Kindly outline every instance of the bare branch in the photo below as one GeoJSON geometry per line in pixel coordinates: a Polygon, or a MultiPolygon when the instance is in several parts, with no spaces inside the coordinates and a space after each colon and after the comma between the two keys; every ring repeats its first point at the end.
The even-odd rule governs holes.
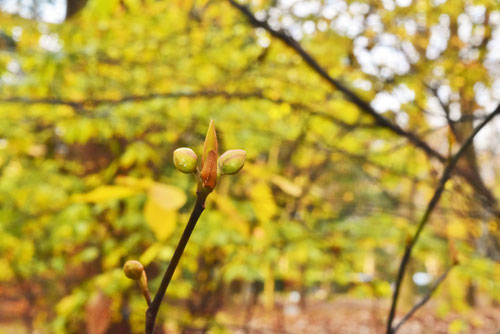
{"type": "Polygon", "coordinates": [[[289,101],[282,99],[275,99],[264,95],[261,91],[242,92],[212,91],[179,92],[174,92],[156,93],[144,95],[132,95],[126,96],[116,99],[93,99],[73,101],[50,97],[44,98],[12,97],[0,99],[0,103],[18,103],[32,105],[36,104],[57,105],[62,105],[70,107],[81,113],[89,107],[94,107],[102,105],[117,105],[127,103],[143,102],[158,99],[167,99],[187,97],[188,98],[214,98],[237,99],[259,99],[278,104],[284,103],[289,105],[293,109],[326,119],[346,129],[363,128],[373,128],[375,125],[371,123],[362,123],[350,124],[328,113],[318,111],[314,108],[308,105],[302,103],[289,101]]]}
{"type": "MultiPolygon", "coordinates": [[[[392,132],[407,139],[412,144],[426,153],[429,157],[434,158],[445,164],[448,159],[429,145],[415,134],[402,128],[377,112],[370,104],[339,80],[334,78],[328,74],[327,70],[320,65],[316,59],[301,46],[299,42],[292,37],[287,31],[282,29],[278,30],[272,28],[267,21],[258,20],[248,7],[233,0],[228,0],[230,4],[244,15],[254,27],[262,28],[269,32],[270,34],[283,42],[297,53],[309,66],[335,89],[340,91],[347,99],[360,108],[360,110],[373,118],[376,124],[391,131],[392,132]]],[[[473,175],[469,172],[461,168],[457,168],[456,172],[466,180],[484,199],[482,203],[488,210],[498,217],[500,217],[500,210],[497,209],[497,200],[490,190],[482,184],[477,183],[473,175]]]]}
{"type": "Polygon", "coordinates": [[[392,298],[391,307],[388,318],[386,334],[393,334],[392,323],[395,313],[402,281],[411,256],[412,251],[420,236],[423,229],[427,223],[433,211],[437,205],[444,190],[446,183],[450,179],[453,170],[459,160],[473,142],[474,137],[478,134],[480,130],[496,116],[500,114],[500,104],[481,124],[477,126],[458,151],[450,160],[446,166],[440,179],[437,187],[418,225],[417,229],[413,238],[407,243],[404,254],[401,261],[395,285],[395,289],[392,298]]]}
{"type": "Polygon", "coordinates": [[[188,222],[174,252],[171,260],[164,274],[158,290],[148,308],[146,312],[145,334],[153,334],[157,315],[167,289],[186,246],[195,227],[198,220],[205,208],[205,201],[208,194],[209,193],[197,192],[196,202],[188,222]]]}
{"type": "Polygon", "coordinates": [[[276,30],[270,27],[267,21],[262,21],[257,19],[247,6],[240,4],[234,0],[228,0],[232,6],[236,8],[245,15],[253,26],[263,28],[275,37],[279,39],[299,54],[304,61],[334,88],[342,92],[347,99],[356,105],[364,112],[370,115],[378,125],[388,129],[397,134],[404,137],[423,150],[429,155],[439,159],[444,162],[446,158],[432,148],[425,142],[412,133],[403,129],[389,120],[373,109],[371,105],[340,81],[330,76],[326,70],[285,30],[276,30]]]}
{"type": "Polygon", "coordinates": [[[397,325],[392,328],[392,333],[396,333],[403,324],[412,317],[414,313],[428,302],[434,293],[440,285],[445,279],[453,267],[454,266],[450,266],[443,274],[441,274],[431,287],[424,297],[416,304],[412,308],[401,320],[397,325]]]}

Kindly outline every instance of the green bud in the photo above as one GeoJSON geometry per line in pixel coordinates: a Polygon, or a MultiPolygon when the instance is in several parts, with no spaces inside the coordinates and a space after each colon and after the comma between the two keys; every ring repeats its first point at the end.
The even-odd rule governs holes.
{"type": "Polygon", "coordinates": [[[141,279],[142,275],[143,275],[144,269],[143,265],[140,262],[133,260],[126,262],[123,268],[125,275],[129,278],[133,280],[137,280],[141,279]]]}
{"type": "Polygon", "coordinates": [[[245,162],[246,157],[246,153],[244,150],[236,149],[227,151],[223,154],[222,154],[218,160],[218,162],[222,175],[230,175],[238,173],[243,167],[245,162]]]}
{"type": "Polygon", "coordinates": [[[198,157],[194,151],[189,148],[179,148],[174,151],[173,156],[174,164],[177,170],[183,173],[192,173],[196,170],[198,157]]]}

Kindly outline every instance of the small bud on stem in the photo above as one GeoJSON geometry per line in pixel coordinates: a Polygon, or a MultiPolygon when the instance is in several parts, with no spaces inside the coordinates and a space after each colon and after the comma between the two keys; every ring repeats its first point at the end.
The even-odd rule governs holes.
{"type": "MultiPolygon", "coordinates": [[[[185,148],[181,148],[174,151],[174,162],[175,166],[179,171],[187,173],[194,173],[197,180],[196,202],[188,222],[180,239],[177,245],[171,260],[166,270],[153,300],[150,301],[147,289],[147,281],[144,270],[142,268],[143,277],[139,283],[149,305],[146,315],[146,334],[153,334],[157,315],[161,304],[174,273],[192,233],[200,216],[205,209],[205,202],[207,197],[214,189],[220,176],[224,174],[235,174],[243,167],[246,157],[246,152],[242,150],[230,150],[218,159],[218,145],[215,126],[215,123],[211,120],[204,143],[201,165],[201,172],[196,167],[197,159],[195,154],[192,150],[185,148]]],[[[134,280],[138,276],[133,273],[134,280]]]]}
{"type": "Polygon", "coordinates": [[[174,151],[173,158],[176,169],[183,173],[187,173],[187,174],[195,172],[197,166],[198,158],[196,154],[192,149],[183,147],[184,148],[179,148],[174,151]]]}
{"type": "Polygon", "coordinates": [[[151,305],[151,300],[150,295],[147,284],[147,276],[143,266],[139,261],[131,260],[126,262],[123,269],[126,276],[131,279],[137,281],[143,295],[149,307],[150,303],[151,305]]]}
{"type": "Polygon", "coordinates": [[[142,264],[140,262],[133,260],[131,260],[126,262],[123,268],[125,275],[129,278],[133,280],[137,280],[141,278],[143,271],[144,273],[144,268],[142,264]]]}
{"type": "Polygon", "coordinates": [[[237,173],[243,168],[246,158],[246,151],[239,149],[235,149],[233,150],[229,150],[220,156],[218,163],[221,170],[222,175],[232,175],[237,173]]]}

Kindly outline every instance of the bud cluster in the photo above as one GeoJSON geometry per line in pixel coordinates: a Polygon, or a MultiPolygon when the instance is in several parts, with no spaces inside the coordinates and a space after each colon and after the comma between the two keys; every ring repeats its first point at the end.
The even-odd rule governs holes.
{"type": "Polygon", "coordinates": [[[246,158],[246,151],[237,149],[227,151],[218,158],[218,144],[214,122],[211,120],[208,131],[205,139],[203,153],[201,163],[201,171],[198,170],[198,157],[192,149],[183,147],[175,150],[173,155],[173,159],[176,169],[183,173],[193,173],[197,176],[199,183],[199,187],[209,192],[213,190],[220,176],[225,175],[232,175],[237,173],[243,168],[246,158]]]}

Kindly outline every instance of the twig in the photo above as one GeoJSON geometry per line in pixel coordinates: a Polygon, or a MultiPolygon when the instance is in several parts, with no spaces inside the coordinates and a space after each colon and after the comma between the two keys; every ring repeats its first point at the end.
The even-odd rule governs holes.
{"type": "Polygon", "coordinates": [[[347,99],[356,105],[364,112],[369,114],[375,121],[379,125],[388,129],[397,134],[405,137],[417,146],[424,150],[428,154],[437,158],[445,162],[446,158],[432,148],[425,142],[412,133],[403,129],[396,124],[392,122],[373,109],[371,105],[343,83],[329,75],[326,69],[323,68],[313,56],[303,49],[299,42],[292,37],[286,30],[276,30],[271,27],[267,21],[262,21],[257,19],[247,6],[240,4],[234,0],[228,0],[231,5],[236,8],[245,15],[253,26],[263,28],[275,37],[279,39],[298,53],[301,58],[316,72],[334,88],[342,92],[347,99]]]}
{"type": "Polygon", "coordinates": [[[393,334],[392,327],[392,322],[394,318],[401,285],[412,251],[419,238],[422,231],[429,219],[431,214],[436,206],[444,190],[446,182],[448,181],[454,168],[458,161],[472,143],[474,138],[484,126],[500,113],[500,104],[496,109],[485,118],[481,124],[477,126],[458,151],[451,159],[445,168],[434,193],[420,221],[414,236],[406,245],[405,252],[402,258],[398,272],[395,288],[392,298],[391,307],[388,318],[386,334],[393,334]]]}
{"type": "Polygon", "coordinates": [[[44,98],[12,97],[0,99],[0,103],[13,103],[36,104],[66,105],[75,108],[80,108],[84,106],[94,106],[103,104],[114,105],[131,102],[139,102],[157,99],[162,99],[188,97],[202,97],[213,98],[217,97],[230,98],[243,98],[262,97],[262,93],[258,91],[256,92],[240,93],[238,92],[232,93],[224,91],[200,90],[202,91],[184,92],[172,92],[156,93],[141,95],[130,95],[115,99],[91,99],[76,101],[65,100],[60,98],[51,98],[53,97],[44,98]]]}
{"type": "Polygon", "coordinates": [[[204,192],[197,192],[197,197],[196,202],[188,222],[175,250],[175,251],[163,277],[159,288],[154,298],[146,312],[146,319],[145,334],[153,334],[156,318],[161,304],[169,284],[181,257],[186,246],[199,218],[205,208],[205,201],[208,193],[204,192]]]}
{"type": "Polygon", "coordinates": [[[412,317],[414,313],[428,302],[434,293],[447,276],[453,267],[454,266],[450,266],[444,273],[440,275],[438,279],[436,280],[427,293],[418,303],[414,305],[410,311],[405,315],[397,325],[392,328],[392,333],[396,333],[399,328],[410,318],[412,317]]]}
{"type": "Polygon", "coordinates": [[[230,92],[222,90],[199,90],[201,91],[183,92],[169,92],[155,93],[143,95],[130,95],[115,99],[100,99],[74,100],[67,100],[62,98],[52,97],[33,98],[27,97],[14,97],[0,98],[0,103],[15,103],[31,105],[62,105],[71,107],[79,113],[83,113],[86,109],[83,108],[90,106],[94,107],[102,105],[116,105],[128,103],[141,102],[159,99],[192,98],[214,98],[237,99],[259,99],[277,104],[287,103],[293,109],[302,111],[314,116],[321,117],[330,121],[344,128],[350,129],[359,128],[371,128],[375,125],[370,123],[352,124],[348,123],[328,113],[318,111],[308,105],[298,102],[288,101],[281,98],[277,99],[267,96],[260,91],[240,92],[230,92]]]}
{"type": "MultiPolygon", "coordinates": [[[[371,116],[378,125],[389,130],[394,133],[405,138],[416,147],[424,151],[428,156],[436,159],[443,163],[447,163],[447,158],[443,155],[434,149],[426,142],[412,132],[404,129],[383,116],[375,110],[370,104],[339,80],[329,75],[327,70],[321,66],[317,60],[301,46],[299,42],[292,37],[287,31],[282,29],[278,30],[272,28],[267,21],[257,19],[247,6],[239,3],[235,0],[227,0],[230,4],[244,15],[254,27],[263,28],[273,36],[279,39],[292,49],[318,74],[331,85],[335,89],[340,91],[347,99],[360,108],[361,111],[371,116]]],[[[495,197],[490,190],[482,185],[477,183],[474,177],[469,173],[461,168],[457,168],[456,171],[462,177],[480,194],[484,197],[483,205],[496,216],[500,218],[500,210],[497,209],[497,202],[495,197]]]]}

